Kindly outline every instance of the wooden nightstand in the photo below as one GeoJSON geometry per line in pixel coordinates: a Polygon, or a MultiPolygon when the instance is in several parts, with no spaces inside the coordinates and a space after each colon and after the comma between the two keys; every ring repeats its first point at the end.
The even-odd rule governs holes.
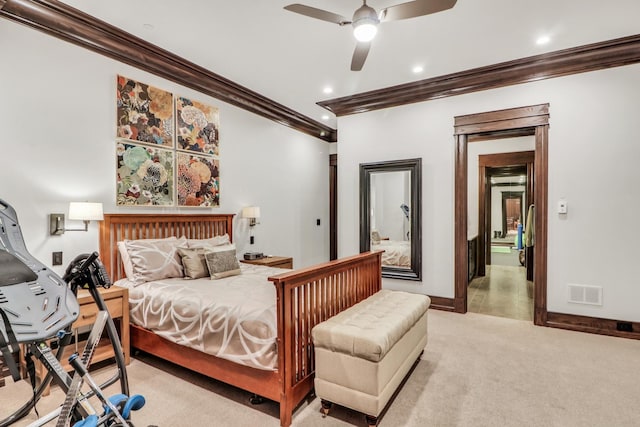
{"type": "MultiPolygon", "coordinates": [[[[128,294],[128,289],[115,286],[113,286],[108,289],[100,288],[99,291],[107,306],[109,313],[119,327],[120,340],[126,365],[130,363],[129,313],[128,294]]],[[[80,305],[80,314],[72,326],[73,330],[85,326],[92,325],[98,312],[97,306],[93,299],[87,290],[82,289],[78,291],[78,301],[80,305]]],[[[105,344],[101,342],[99,346],[96,350],[92,359],[92,363],[99,362],[114,357],[113,349],[106,337],[106,331],[103,333],[105,344]]],[[[79,347],[80,352],[84,347],[84,342],[80,342],[79,347]]],[[[63,357],[63,361],[69,357],[63,357]]]]}
{"type": "MultiPolygon", "coordinates": [[[[130,362],[129,306],[128,301],[128,289],[114,286],[108,289],[98,288],[110,314],[119,328],[119,334],[125,362],[128,366],[130,362]]],[[[72,326],[72,333],[82,330],[89,330],[95,319],[99,310],[88,290],[80,289],[77,297],[80,307],[80,314],[72,326]]],[[[96,363],[114,357],[114,351],[109,341],[105,327],[102,338],[92,357],[91,364],[96,363]]],[[[81,337],[77,345],[73,343],[66,347],[61,360],[62,365],[67,372],[73,370],[67,361],[70,355],[77,351],[82,354],[85,344],[81,337]]],[[[38,381],[42,380],[47,372],[43,365],[36,359],[36,376],[38,381]]],[[[46,395],[50,392],[46,388],[42,395],[46,395]]]]}
{"type": "Polygon", "coordinates": [[[269,256],[261,259],[253,260],[240,260],[241,262],[249,264],[260,265],[279,268],[293,269],[293,261],[292,257],[273,256],[269,256]]]}

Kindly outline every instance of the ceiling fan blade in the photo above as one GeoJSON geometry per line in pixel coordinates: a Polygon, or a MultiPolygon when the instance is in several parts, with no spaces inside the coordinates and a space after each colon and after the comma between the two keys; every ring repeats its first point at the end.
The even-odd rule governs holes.
{"type": "Polygon", "coordinates": [[[457,0],[415,0],[386,8],[380,11],[379,18],[381,22],[399,20],[412,18],[435,13],[450,9],[456,4],[457,0]]]}
{"type": "Polygon", "coordinates": [[[285,6],[284,9],[293,12],[304,15],[310,17],[337,24],[341,26],[352,23],[350,20],[340,15],[331,12],[316,8],[300,4],[290,4],[292,5],[285,6]]]}
{"type": "Polygon", "coordinates": [[[351,66],[351,71],[359,71],[362,69],[369,52],[371,44],[370,42],[359,42],[356,46],[352,59],[351,66]]]}

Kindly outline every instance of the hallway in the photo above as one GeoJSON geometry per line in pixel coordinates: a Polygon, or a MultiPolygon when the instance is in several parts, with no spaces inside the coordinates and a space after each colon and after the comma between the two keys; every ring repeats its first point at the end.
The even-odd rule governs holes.
{"type": "Polygon", "coordinates": [[[493,264],[487,266],[487,276],[474,278],[468,287],[468,311],[471,312],[521,320],[533,321],[533,281],[526,281],[526,272],[524,267],[518,266],[493,264]]]}

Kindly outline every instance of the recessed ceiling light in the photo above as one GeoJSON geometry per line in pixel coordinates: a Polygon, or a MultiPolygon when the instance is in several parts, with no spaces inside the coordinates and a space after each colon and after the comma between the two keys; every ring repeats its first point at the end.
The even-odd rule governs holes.
{"type": "Polygon", "coordinates": [[[548,44],[551,40],[551,39],[549,36],[545,35],[542,36],[541,36],[536,39],[536,44],[539,45],[543,45],[548,44]]]}
{"type": "Polygon", "coordinates": [[[330,116],[326,114],[321,116],[322,120],[326,121],[330,119],[330,116]]]}
{"type": "Polygon", "coordinates": [[[425,69],[421,66],[419,65],[412,67],[412,71],[414,74],[418,74],[423,72],[424,70],[425,69]]]}
{"type": "Polygon", "coordinates": [[[333,93],[333,88],[329,86],[327,86],[323,88],[323,92],[326,94],[330,94],[333,93]]]}

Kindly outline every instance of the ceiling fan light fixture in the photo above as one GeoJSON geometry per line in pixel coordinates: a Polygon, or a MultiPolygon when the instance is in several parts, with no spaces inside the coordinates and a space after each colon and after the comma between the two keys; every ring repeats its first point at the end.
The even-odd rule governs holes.
{"type": "Polygon", "coordinates": [[[360,42],[369,42],[374,38],[377,32],[377,26],[380,22],[376,12],[373,8],[367,6],[365,1],[365,4],[357,10],[354,14],[352,21],[354,37],[360,42]]]}
{"type": "Polygon", "coordinates": [[[354,29],[353,33],[357,41],[362,42],[368,42],[372,40],[377,33],[377,25],[370,23],[361,23],[357,26],[354,22],[354,29]]]}

